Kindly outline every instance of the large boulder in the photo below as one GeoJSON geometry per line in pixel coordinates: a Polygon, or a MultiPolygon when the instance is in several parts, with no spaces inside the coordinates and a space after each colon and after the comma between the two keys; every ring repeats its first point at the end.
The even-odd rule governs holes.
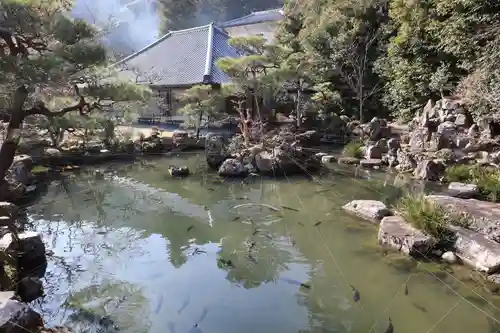
{"type": "Polygon", "coordinates": [[[385,204],[379,201],[371,200],[354,200],[343,206],[342,208],[346,211],[366,220],[376,223],[379,223],[383,217],[391,215],[391,211],[387,208],[385,204]]]}
{"type": "MultiPolygon", "coordinates": [[[[481,234],[490,239],[496,242],[500,242],[500,204],[472,199],[465,199],[443,195],[430,195],[425,198],[444,207],[449,211],[457,216],[464,215],[468,217],[470,223],[468,229],[481,234]]],[[[500,248],[500,244],[496,245],[500,248]]]]}
{"type": "Polygon", "coordinates": [[[444,174],[446,168],[444,164],[438,161],[430,160],[423,160],[417,164],[417,166],[414,172],[414,177],[420,180],[435,181],[439,181],[444,174]]]}
{"type": "Polygon", "coordinates": [[[473,184],[468,184],[456,182],[453,182],[449,184],[447,194],[454,197],[465,199],[467,199],[475,197],[479,194],[479,190],[477,185],[473,184]]]}
{"type": "Polygon", "coordinates": [[[363,125],[363,132],[368,136],[369,140],[373,141],[377,141],[381,139],[390,137],[391,133],[391,129],[388,125],[387,121],[384,119],[382,119],[375,117],[368,123],[363,125]]]}
{"type": "Polygon", "coordinates": [[[46,262],[45,246],[39,233],[32,231],[25,231],[27,232],[22,232],[17,235],[19,242],[16,242],[15,237],[10,233],[5,234],[0,240],[0,251],[4,252],[14,257],[18,257],[20,266],[27,269],[40,266],[46,262]]]}
{"type": "Polygon", "coordinates": [[[411,150],[418,151],[423,150],[426,146],[426,142],[430,140],[431,134],[428,128],[426,127],[419,127],[415,129],[410,133],[410,139],[409,143],[410,147],[411,150]]]}
{"type": "Polygon", "coordinates": [[[428,253],[436,243],[435,239],[431,236],[426,234],[410,225],[400,216],[386,216],[381,220],[378,235],[378,241],[381,246],[397,251],[399,251],[417,258],[426,257],[428,253]]]}
{"type": "Polygon", "coordinates": [[[270,151],[263,151],[255,155],[255,160],[254,162],[257,170],[262,174],[277,175],[285,174],[286,175],[309,173],[318,170],[321,166],[321,159],[315,156],[313,152],[309,150],[305,150],[293,143],[283,143],[275,147],[270,151]]]}
{"type": "Polygon", "coordinates": [[[28,185],[31,181],[32,176],[31,171],[33,167],[33,159],[28,155],[22,154],[24,155],[16,155],[11,166],[9,170],[8,177],[17,183],[20,183],[24,185],[28,185]]]}
{"type": "Polygon", "coordinates": [[[207,133],[205,141],[205,151],[206,161],[208,165],[211,169],[218,170],[224,161],[226,159],[230,156],[227,150],[228,141],[226,137],[222,135],[212,134],[214,133],[207,133]]]}
{"type": "Polygon", "coordinates": [[[18,216],[19,211],[19,207],[16,205],[10,202],[0,202],[0,216],[9,216],[15,218],[18,216]]]}
{"type": "Polygon", "coordinates": [[[27,304],[11,299],[13,295],[9,292],[0,292],[0,332],[5,333],[16,333],[37,332],[43,325],[43,321],[40,314],[30,308],[27,304]]]}
{"type": "Polygon", "coordinates": [[[219,168],[218,173],[219,176],[224,177],[244,177],[248,175],[249,171],[243,163],[236,159],[233,159],[229,158],[231,159],[226,159],[219,168]]]}
{"type": "Polygon", "coordinates": [[[489,274],[497,272],[500,268],[500,244],[489,239],[484,235],[474,231],[455,226],[450,226],[451,231],[453,231],[455,235],[455,248],[456,254],[462,261],[478,271],[482,271],[489,274]]]}

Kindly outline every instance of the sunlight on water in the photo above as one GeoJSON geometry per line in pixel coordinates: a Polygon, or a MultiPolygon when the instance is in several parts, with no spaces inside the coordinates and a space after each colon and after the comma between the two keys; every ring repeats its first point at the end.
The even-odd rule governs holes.
{"type": "MultiPolygon", "coordinates": [[[[85,173],[52,185],[39,201],[28,209],[31,221],[43,234],[48,247],[53,251],[46,279],[46,297],[37,305],[49,325],[68,325],[78,332],[226,333],[352,332],[386,332],[391,317],[396,332],[415,333],[442,333],[459,332],[494,333],[498,328],[500,299],[485,293],[481,283],[471,283],[470,272],[465,270],[460,280],[450,275],[449,268],[426,264],[417,267],[415,262],[395,254],[382,255],[377,244],[376,227],[344,213],[339,207],[354,198],[380,198],[383,185],[371,191],[372,182],[353,180],[350,175],[338,172],[321,178],[321,182],[302,179],[258,179],[251,184],[224,181],[200,171],[183,180],[166,178],[165,165],[176,163],[186,164],[195,171],[199,163],[198,157],[150,161],[148,166],[137,164],[122,172],[110,172],[102,180],[85,173]],[[408,296],[404,292],[404,283],[408,280],[408,296]],[[354,294],[354,288],[359,292],[359,302],[354,294]]],[[[394,196],[392,188],[381,195],[394,196]]]]}

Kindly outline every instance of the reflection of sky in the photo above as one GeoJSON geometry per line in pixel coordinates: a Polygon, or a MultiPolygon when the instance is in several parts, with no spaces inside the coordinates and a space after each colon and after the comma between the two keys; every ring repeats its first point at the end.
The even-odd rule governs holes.
{"type": "MultiPolygon", "coordinates": [[[[268,327],[280,328],[278,332],[292,331],[298,326],[307,327],[307,312],[297,304],[295,296],[298,287],[283,283],[262,285],[260,288],[247,290],[229,283],[226,279],[227,272],[219,269],[216,264],[217,254],[220,250],[219,243],[210,243],[201,247],[207,254],[190,257],[188,263],[177,269],[173,268],[168,261],[167,242],[161,235],[152,235],[145,239],[139,239],[139,235],[130,230],[118,229],[103,235],[95,234],[91,224],[84,224],[80,230],[73,232],[70,252],[68,244],[70,235],[69,229],[61,229],[56,233],[48,234],[47,230],[42,230],[46,236],[47,243],[54,244],[55,257],[64,257],[67,263],[80,269],[74,271],[75,277],[70,283],[59,279],[55,290],[51,290],[48,305],[44,305],[44,310],[53,315],[50,322],[58,323],[69,314],[59,311],[58,302],[62,301],[68,293],[84,290],[90,283],[99,285],[99,281],[124,281],[136,287],[149,302],[149,310],[147,318],[136,318],[146,326],[148,320],[152,322],[150,332],[164,332],[170,321],[175,324],[176,332],[187,332],[204,311],[208,311],[200,326],[203,332],[219,331],[222,322],[226,332],[249,332],[253,329],[268,327]],[[185,305],[189,297],[188,305],[179,314],[179,309],[185,305]],[[282,318],[289,318],[284,323],[282,318]],[[244,324],[248,329],[241,329],[244,324]]],[[[290,266],[289,275],[307,279],[303,265],[290,266]]],[[[61,273],[57,265],[51,264],[51,271],[61,273]]],[[[111,312],[110,317],[119,325],[122,318],[115,318],[111,312]]],[[[42,221],[46,227],[59,222],[42,221]]],[[[130,309],[135,308],[124,301],[124,307],[130,309]]],[[[117,299],[124,295],[114,295],[117,299]]],[[[127,315],[134,317],[134,312],[127,315]]]]}

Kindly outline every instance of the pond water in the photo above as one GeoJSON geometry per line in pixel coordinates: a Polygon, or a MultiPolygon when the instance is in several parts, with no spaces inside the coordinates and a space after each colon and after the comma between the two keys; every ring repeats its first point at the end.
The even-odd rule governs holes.
{"type": "Polygon", "coordinates": [[[28,211],[36,229],[42,232],[49,247],[53,252],[45,279],[46,297],[35,302],[34,306],[43,313],[47,325],[67,325],[79,332],[175,333],[192,332],[204,333],[386,332],[390,316],[395,332],[415,333],[496,332],[500,327],[500,300],[486,293],[482,284],[469,281],[470,272],[466,269],[460,279],[450,273],[450,268],[428,264],[419,265],[398,255],[382,253],[377,247],[377,227],[344,213],[340,207],[352,199],[382,198],[391,201],[401,193],[383,184],[384,177],[369,181],[354,177],[353,173],[342,169],[314,178],[257,178],[250,182],[224,181],[206,171],[201,156],[195,154],[140,162],[129,165],[110,165],[102,167],[107,176],[99,180],[88,170],[52,183],[48,190],[28,211]],[[171,164],[187,164],[194,173],[182,180],[169,178],[165,169],[171,164]],[[354,303],[352,285],[359,291],[360,300],[354,303]],[[278,211],[256,204],[274,205],[278,211]],[[407,280],[408,295],[404,287],[407,280]]]}

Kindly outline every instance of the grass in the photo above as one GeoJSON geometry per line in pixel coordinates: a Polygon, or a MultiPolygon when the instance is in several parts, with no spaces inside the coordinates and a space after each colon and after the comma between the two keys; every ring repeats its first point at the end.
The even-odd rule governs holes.
{"type": "Polygon", "coordinates": [[[457,165],[446,168],[445,179],[449,182],[459,182],[476,184],[481,194],[489,201],[496,202],[500,202],[500,170],[484,168],[479,166],[461,165],[457,165]]]}
{"type": "Polygon", "coordinates": [[[471,225],[471,218],[466,214],[454,214],[444,207],[433,202],[427,199],[422,194],[416,195],[409,195],[402,197],[397,204],[396,208],[403,218],[414,227],[423,231],[441,241],[449,234],[448,229],[448,225],[455,225],[467,228],[471,225]]]}
{"type": "Polygon", "coordinates": [[[362,142],[358,141],[353,141],[346,144],[342,152],[342,156],[345,157],[361,159],[363,157],[363,153],[362,148],[364,145],[362,142]]]}

